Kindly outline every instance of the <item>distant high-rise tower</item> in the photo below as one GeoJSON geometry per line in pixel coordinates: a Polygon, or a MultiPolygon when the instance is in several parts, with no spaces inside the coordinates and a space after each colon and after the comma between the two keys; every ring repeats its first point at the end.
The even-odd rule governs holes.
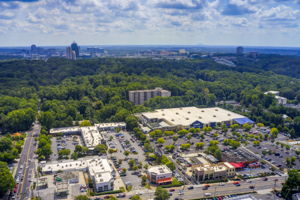
{"type": "Polygon", "coordinates": [[[71,49],[71,47],[67,47],[66,50],[66,56],[67,58],[72,60],[76,60],[77,56],[76,58],[76,52],[71,49]]]}
{"type": "Polygon", "coordinates": [[[31,54],[36,54],[37,52],[37,47],[34,43],[32,46],[31,44],[31,54]]]}
{"type": "Polygon", "coordinates": [[[244,52],[244,48],[241,46],[240,46],[236,48],[236,52],[238,55],[242,55],[244,52]]]}
{"type": "Polygon", "coordinates": [[[79,58],[79,47],[75,41],[71,44],[71,48],[75,53],[77,58],[78,56],[79,58]]]}

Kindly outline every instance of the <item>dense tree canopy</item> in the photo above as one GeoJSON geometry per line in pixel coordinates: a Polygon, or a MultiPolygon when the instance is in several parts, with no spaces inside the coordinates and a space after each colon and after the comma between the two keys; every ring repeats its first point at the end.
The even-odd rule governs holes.
{"type": "Polygon", "coordinates": [[[137,125],[137,120],[131,114],[158,108],[162,108],[186,106],[214,106],[216,101],[225,100],[235,100],[241,103],[241,107],[226,107],[245,115],[258,122],[277,127],[280,132],[285,126],[292,135],[300,134],[300,127],[296,117],[300,115],[298,111],[277,105],[273,95],[263,95],[266,90],[279,90],[281,95],[287,97],[290,102],[300,102],[300,87],[299,80],[289,77],[294,75],[287,73],[282,73],[283,63],[293,62],[293,67],[298,69],[297,64],[300,60],[293,57],[262,55],[254,61],[244,58],[238,58],[237,67],[233,68],[217,64],[211,58],[199,59],[173,60],[131,59],[108,58],[100,59],[91,59],[72,61],[59,58],[52,58],[46,61],[32,61],[24,60],[4,61],[0,63],[1,74],[0,91],[0,110],[4,110],[0,115],[0,124],[3,131],[14,131],[28,129],[34,118],[37,108],[38,101],[40,101],[40,107],[39,120],[46,129],[73,125],[75,121],[88,120],[92,123],[111,121],[125,121],[129,130],[133,130],[137,125]],[[138,106],[128,101],[128,91],[138,89],[149,89],[155,87],[162,87],[172,92],[172,97],[155,97],[138,106]],[[287,124],[282,117],[282,113],[288,115],[292,122],[287,124]],[[284,74],[289,76],[278,75],[284,74]]]}

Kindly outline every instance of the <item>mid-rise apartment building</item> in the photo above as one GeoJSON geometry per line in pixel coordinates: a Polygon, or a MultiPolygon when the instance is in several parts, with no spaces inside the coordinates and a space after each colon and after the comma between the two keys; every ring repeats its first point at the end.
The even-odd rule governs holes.
{"type": "Polygon", "coordinates": [[[139,90],[129,91],[129,101],[137,105],[142,104],[149,99],[158,96],[165,97],[169,97],[171,96],[171,92],[167,90],[165,90],[161,88],[156,88],[152,90],[139,90]]]}

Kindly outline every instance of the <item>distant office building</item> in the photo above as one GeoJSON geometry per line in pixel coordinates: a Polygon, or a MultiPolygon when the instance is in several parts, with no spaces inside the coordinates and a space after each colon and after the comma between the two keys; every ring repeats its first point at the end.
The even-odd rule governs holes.
{"type": "Polygon", "coordinates": [[[244,48],[242,46],[238,46],[240,47],[237,47],[236,52],[238,55],[242,55],[244,52],[244,48]]]}
{"type": "Polygon", "coordinates": [[[256,52],[249,52],[248,56],[249,54],[249,57],[256,59],[258,55],[258,53],[256,52]]]}
{"type": "Polygon", "coordinates": [[[135,104],[142,104],[149,99],[158,96],[165,97],[169,97],[171,96],[171,92],[167,90],[163,90],[162,88],[156,88],[152,90],[139,90],[129,91],[129,101],[130,101],[135,104]]]}
{"type": "Polygon", "coordinates": [[[72,50],[72,48],[71,47],[67,47],[66,50],[66,57],[67,59],[76,60],[77,56],[76,58],[76,52],[72,50]]]}
{"type": "Polygon", "coordinates": [[[71,49],[75,52],[77,59],[79,56],[79,47],[76,42],[74,42],[71,44],[71,49]]]}
{"type": "Polygon", "coordinates": [[[31,54],[36,54],[37,52],[37,47],[34,43],[32,46],[31,44],[31,54]]]}
{"type": "Polygon", "coordinates": [[[181,49],[177,52],[180,54],[187,54],[188,53],[185,49],[181,49]]]}
{"type": "Polygon", "coordinates": [[[87,52],[92,53],[90,54],[100,53],[104,53],[104,49],[102,48],[90,47],[92,48],[87,48],[87,52]]]}

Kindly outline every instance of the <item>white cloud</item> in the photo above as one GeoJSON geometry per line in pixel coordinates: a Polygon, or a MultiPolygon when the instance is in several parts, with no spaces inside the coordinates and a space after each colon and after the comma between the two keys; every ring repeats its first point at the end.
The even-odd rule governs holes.
{"type": "MultiPolygon", "coordinates": [[[[300,22],[299,17],[300,4],[295,0],[286,1],[272,0],[267,0],[263,1],[259,0],[42,0],[30,3],[14,2],[0,2],[0,31],[5,37],[0,38],[0,43],[6,43],[13,36],[22,35],[23,40],[26,35],[34,35],[43,40],[48,37],[61,37],[58,41],[63,41],[67,36],[81,39],[86,38],[99,37],[108,38],[107,41],[113,43],[119,41],[130,43],[135,43],[137,38],[144,38],[146,43],[164,43],[171,34],[175,42],[183,42],[181,36],[186,35],[192,36],[183,40],[193,44],[193,38],[213,37],[217,33],[233,33],[230,41],[235,41],[237,34],[265,34],[275,25],[285,31],[298,26],[300,22]],[[167,36],[160,37],[159,34],[167,36]]],[[[196,39],[194,43],[200,43],[196,39]]],[[[16,38],[19,42],[22,39],[16,38]]],[[[57,41],[50,41],[54,44],[57,41]]]]}

